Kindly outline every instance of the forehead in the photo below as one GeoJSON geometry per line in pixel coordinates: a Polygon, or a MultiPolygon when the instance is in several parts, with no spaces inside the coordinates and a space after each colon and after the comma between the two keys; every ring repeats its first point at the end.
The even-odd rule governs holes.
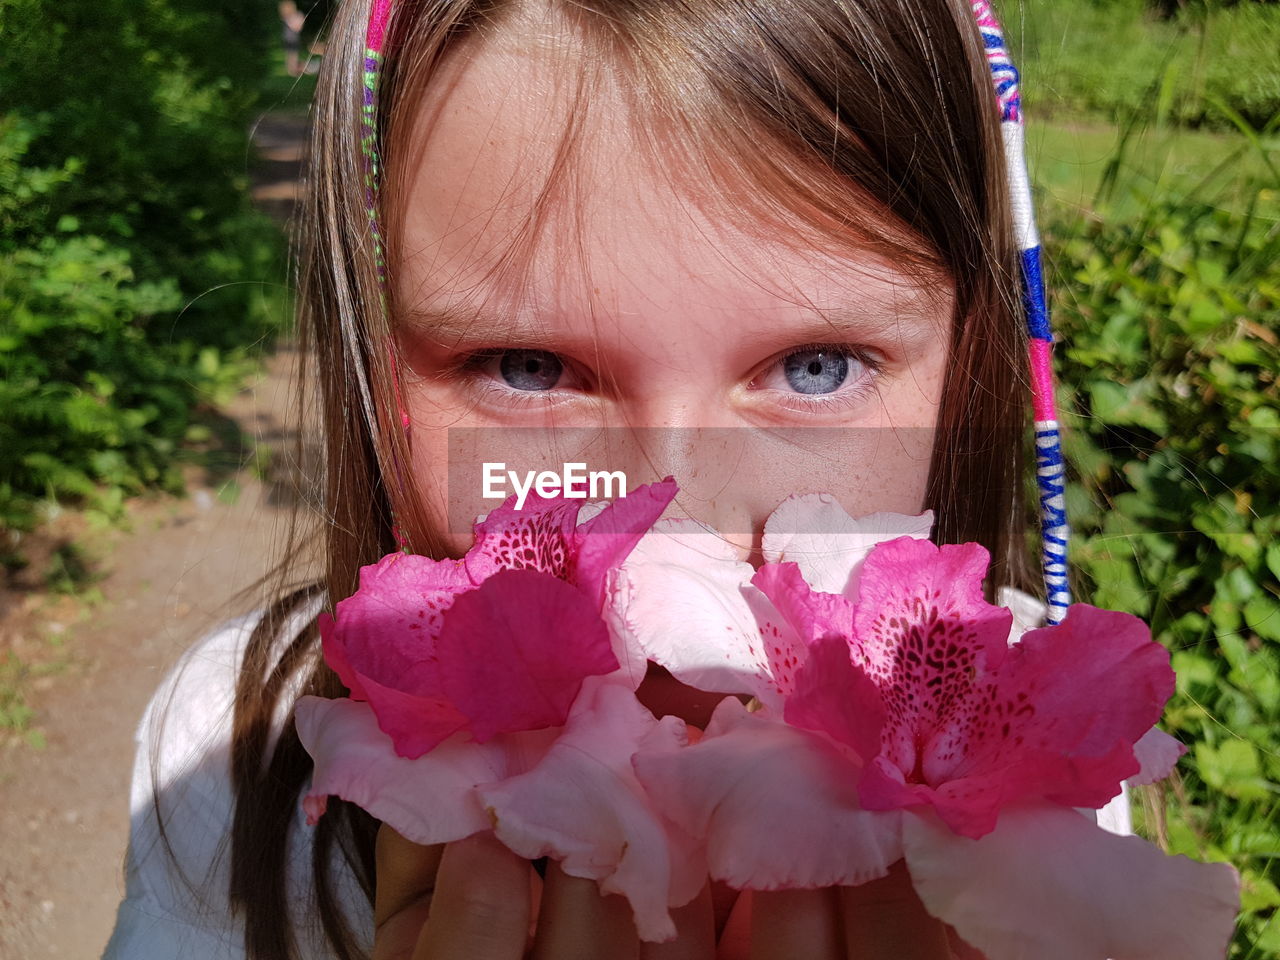
{"type": "MultiPolygon", "coordinates": [[[[713,301],[720,309],[771,310],[781,301],[819,309],[849,304],[851,298],[887,304],[935,298],[937,283],[923,283],[867,250],[821,251],[770,224],[744,219],[733,198],[710,189],[712,177],[699,178],[695,165],[660,162],[639,133],[646,119],[636,114],[636,87],[620,72],[587,53],[574,33],[543,7],[525,5],[510,19],[452,47],[401,122],[388,162],[389,201],[396,210],[390,245],[395,298],[401,310],[431,305],[489,305],[564,316],[604,311],[621,315],[682,309],[713,301]]],[[[854,207],[851,217],[868,216],[854,207]]]]}

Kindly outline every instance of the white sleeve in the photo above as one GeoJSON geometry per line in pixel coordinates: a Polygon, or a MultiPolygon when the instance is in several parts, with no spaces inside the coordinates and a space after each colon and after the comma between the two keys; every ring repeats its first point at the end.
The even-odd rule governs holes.
{"type": "Polygon", "coordinates": [[[136,751],[130,798],[131,824],[126,863],[126,891],[103,960],[220,960],[244,957],[242,922],[231,913],[228,897],[229,839],[234,804],[229,764],[235,680],[243,651],[256,616],[232,622],[189,648],[162,681],[146,709],[135,735],[136,751]]]}
{"type": "MultiPolygon", "coordinates": [[[[160,684],[145,711],[135,734],[136,751],[130,798],[131,826],[125,865],[127,891],[102,960],[242,960],[245,956],[243,918],[232,914],[229,898],[230,838],[234,809],[230,761],[235,684],[249,637],[261,614],[255,614],[230,622],[187,650],[160,684]]],[[[286,888],[300,955],[308,960],[332,957],[322,928],[313,914],[312,833],[300,803],[296,807],[287,853],[286,888]]],[[[363,950],[372,951],[373,911],[348,863],[336,846],[331,856],[330,876],[348,923],[363,950]]],[[[269,746],[284,728],[297,688],[283,690],[272,721],[269,746]]],[[[296,612],[281,634],[290,638],[320,610],[319,599],[296,612]]]]}

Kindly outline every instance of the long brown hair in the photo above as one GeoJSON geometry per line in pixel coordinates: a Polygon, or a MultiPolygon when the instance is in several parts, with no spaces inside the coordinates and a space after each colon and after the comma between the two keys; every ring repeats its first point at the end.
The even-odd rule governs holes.
{"type": "MultiPolygon", "coordinates": [[[[940,541],[981,543],[993,554],[992,582],[1026,585],[1023,445],[1028,426],[1025,339],[1016,293],[1018,268],[1005,196],[998,114],[967,0],[547,0],[587,51],[569,70],[607,63],[626,71],[654,156],[676,159],[761,216],[816,244],[872,246],[928,276],[946,275],[956,290],[950,356],[926,495],[940,541]],[[849,215],[869,208],[879,213],[875,230],[849,215]]],[[[272,716],[297,690],[335,698],[347,692],[319,656],[315,624],[294,636],[283,635],[293,613],[321,595],[340,599],[355,590],[359,568],[396,549],[393,514],[416,552],[441,557],[445,547],[394,478],[397,463],[408,463],[407,439],[384,412],[397,409],[390,376],[392,331],[383,313],[363,192],[360,68],[369,0],[352,0],[336,10],[317,93],[296,248],[300,339],[317,377],[325,459],[322,525],[324,583],[310,588],[279,591],[250,638],[237,684],[231,770],[237,800],[231,839],[230,902],[245,917],[247,954],[255,960],[298,956],[286,892],[287,836],[312,765],[289,722],[271,747],[272,716]]],[[[377,123],[385,161],[391,161],[414,105],[446,53],[464,39],[499,25],[516,5],[508,0],[401,0],[390,24],[377,123]]],[[[314,832],[314,909],[336,957],[364,956],[336,898],[330,862],[339,848],[373,905],[375,820],[349,804],[333,801],[314,832]]],[[[393,271],[396,179],[389,176],[383,196],[393,271]]]]}

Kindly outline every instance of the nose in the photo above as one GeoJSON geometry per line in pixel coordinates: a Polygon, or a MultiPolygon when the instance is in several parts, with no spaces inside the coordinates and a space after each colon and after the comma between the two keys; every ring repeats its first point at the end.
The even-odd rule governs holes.
{"type": "Polygon", "coordinates": [[[717,536],[732,545],[739,559],[749,560],[757,550],[759,541],[752,509],[752,479],[745,465],[749,430],[741,427],[664,426],[618,427],[609,431],[609,466],[626,474],[628,489],[669,476],[675,477],[680,489],[662,517],[693,519],[711,528],[707,536],[717,536]]]}

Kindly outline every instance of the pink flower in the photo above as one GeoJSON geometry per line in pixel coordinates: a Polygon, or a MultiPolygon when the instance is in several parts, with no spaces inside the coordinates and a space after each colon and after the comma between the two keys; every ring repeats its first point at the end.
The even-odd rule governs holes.
{"type": "MultiPolygon", "coordinates": [[[[733,629],[706,629],[692,665],[719,686],[756,694],[765,708],[751,714],[732,697],[720,703],[702,741],[689,748],[649,748],[634,759],[640,779],[673,821],[706,842],[711,875],[735,886],[765,889],[857,884],[883,875],[903,857],[926,907],[992,960],[1008,958],[1220,958],[1231,935],[1239,881],[1232,867],[1166,856],[1139,838],[1109,835],[1072,807],[1097,808],[1119,792],[1121,781],[1150,782],[1167,774],[1183,748],[1153,726],[1174,686],[1167,655],[1138,619],[1077,603],[1061,626],[1016,633],[1010,611],[985,603],[981,588],[988,557],[979,545],[942,546],[908,536],[844,551],[838,562],[815,535],[794,562],[769,562],[745,584],[723,553],[685,537],[683,559],[673,546],[643,548],[624,565],[619,581],[652,588],[661,581],[667,606],[732,612],[733,629]],[[735,669],[710,669],[719,655],[735,669]]],[[[670,661],[681,661],[684,648],[671,645],[672,626],[646,606],[614,613],[670,661]]],[[[796,497],[790,509],[833,513],[831,502],[796,497]]],[[[848,543],[859,521],[835,523],[848,543]]]]}
{"type": "MultiPolygon", "coordinates": [[[[738,558],[735,548],[710,527],[690,519],[660,520],[618,569],[609,616],[615,632],[686,684],[711,692],[753,694],[768,707],[778,709],[792,688],[795,672],[807,653],[802,639],[763,592],[752,585],[753,567],[738,558]]],[[[788,497],[770,516],[763,531],[762,550],[765,560],[797,562],[808,581],[820,590],[856,590],[861,565],[873,545],[902,536],[927,537],[932,524],[932,513],[916,516],[880,513],[855,520],[827,493],[788,497]]]]}
{"type": "Polygon", "coordinates": [[[675,935],[667,908],[693,899],[703,883],[687,853],[672,857],[670,846],[688,842],[659,820],[644,798],[629,761],[642,742],[671,749],[685,742],[682,722],[656,720],[634,698],[645,660],[614,641],[602,616],[617,567],[674,497],[676,484],[670,480],[640,488],[613,504],[585,506],[581,500],[531,498],[518,512],[512,499],[476,523],[476,543],[461,561],[394,554],[361,571],[359,590],[320,623],[325,658],[351,692],[350,699],[300,698],[295,712],[299,736],[316,763],[305,804],[311,823],[322,814],[328,794],[356,803],[418,844],[445,843],[491,828],[512,849],[528,857],[555,856],[570,875],[597,879],[605,892],[619,892],[631,900],[638,929],[647,940],[675,935]]]}
{"type": "MultiPolygon", "coordinates": [[[[612,505],[591,505],[592,517],[579,524],[584,501],[534,496],[518,511],[512,498],[475,524],[476,542],[461,561],[394,553],[361,570],[359,590],[336,606],[337,619],[322,614],[320,625],[325,658],[351,692],[351,699],[369,702],[379,724],[403,757],[418,757],[463,728],[483,743],[495,734],[562,725],[583,678],[618,670],[619,661],[601,617],[609,571],[622,561],[675,495],[671,480],[644,486],[612,505]],[[476,636],[482,636],[485,656],[476,656],[476,636]]],[[[644,672],[628,661],[630,685],[637,686],[644,672]]]]}

